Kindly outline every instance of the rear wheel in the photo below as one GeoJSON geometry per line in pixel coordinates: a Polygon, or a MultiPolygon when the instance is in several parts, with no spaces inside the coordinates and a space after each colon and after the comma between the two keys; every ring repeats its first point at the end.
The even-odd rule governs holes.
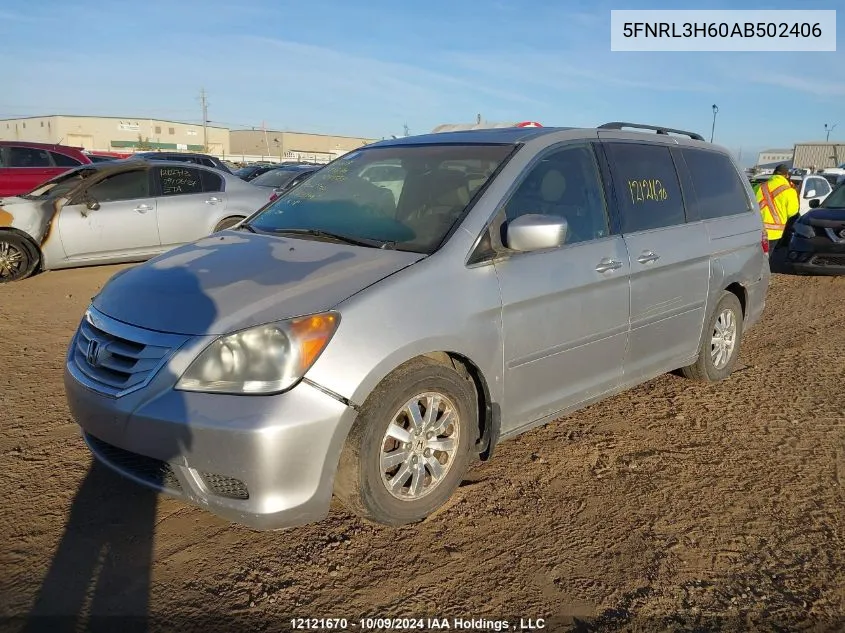
{"type": "Polygon", "coordinates": [[[0,283],[16,281],[29,277],[34,273],[39,261],[38,250],[28,240],[11,232],[0,232],[0,283]]]}
{"type": "Polygon", "coordinates": [[[218,232],[230,228],[240,222],[244,219],[244,217],[238,216],[233,216],[231,217],[225,218],[218,223],[214,228],[214,232],[218,232]]]}
{"type": "Polygon", "coordinates": [[[706,324],[697,362],[680,370],[685,378],[707,382],[717,382],[725,379],[732,373],[738,359],[743,331],[743,313],[740,301],[732,292],[724,291],[712,315],[706,324]]]}
{"type": "Polygon", "coordinates": [[[477,440],[478,419],[475,389],[471,379],[452,368],[427,358],[419,358],[400,367],[377,388],[364,404],[342,452],[335,484],[335,495],[351,510],[363,518],[387,525],[397,526],[420,521],[445,503],[459,485],[468,467],[472,448],[477,440]]]}

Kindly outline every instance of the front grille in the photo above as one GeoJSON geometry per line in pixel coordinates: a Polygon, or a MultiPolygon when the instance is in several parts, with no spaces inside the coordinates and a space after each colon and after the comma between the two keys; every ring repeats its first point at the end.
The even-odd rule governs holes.
{"type": "Polygon", "coordinates": [[[144,387],[173,350],[173,336],[140,330],[109,319],[91,309],[86,314],[77,332],[70,354],[69,362],[77,371],[77,376],[89,387],[107,395],[118,397],[144,387]]]}
{"type": "Polygon", "coordinates": [[[819,266],[834,266],[838,267],[845,266],[845,254],[841,255],[817,255],[812,259],[811,264],[819,266]]]}
{"type": "Polygon", "coordinates": [[[207,487],[215,494],[219,496],[236,499],[249,499],[249,494],[245,483],[235,478],[211,473],[199,473],[207,487]]]}
{"type": "Polygon", "coordinates": [[[93,451],[114,466],[154,486],[169,489],[176,491],[181,491],[182,487],[171,466],[165,462],[116,447],[87,433],[86,437],[93,451]]]}

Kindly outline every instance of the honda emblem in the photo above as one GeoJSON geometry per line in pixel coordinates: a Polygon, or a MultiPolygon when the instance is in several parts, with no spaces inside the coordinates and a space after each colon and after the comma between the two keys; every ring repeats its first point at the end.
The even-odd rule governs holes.
{"type": "Polygon", "coordinates": [[[96,340],[90,340],[87,347],[86,354],[86,361],[93,367],[98,366],[101,346],[100,342],[96,340]]]}

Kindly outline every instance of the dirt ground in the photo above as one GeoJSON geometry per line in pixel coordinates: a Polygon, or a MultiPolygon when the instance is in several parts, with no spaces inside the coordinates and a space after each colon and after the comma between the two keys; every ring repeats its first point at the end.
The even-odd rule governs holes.
{"type": "MultiPolygon", "coordinates": [[[[28,614],[147,615],[149,620],[112,620],[107,630],[179,630],[289,630],[290,618],[350,618],[349,630],[363,630],[358,618],[400,616],[508,620],[510,630],[544,619],[545,630],[722,630],[845,631],[845,360],[845,279],[774,276],[764,321],[746,337],[738,372],[727,382],[706,387],[669,375],[499,446],[493,460],[474,469],[452,503],[422,524],[396,530],[365,524],[337,507],[323,523],[283,532],[254,532],[145,490],[91,465],[91,461],[63,400],[62,369],[66,345],[88,301],[117,266],[47,273],[0,289],[0,619],[9,630],[21,630],[28,614]]],[[[72,620],[28,620],[48,631],[72,620]]]]}

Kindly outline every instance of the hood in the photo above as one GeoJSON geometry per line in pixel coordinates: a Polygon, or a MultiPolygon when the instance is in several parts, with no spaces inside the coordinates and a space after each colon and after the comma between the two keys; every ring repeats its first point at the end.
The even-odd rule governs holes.
{"type": "Polygon", "coordinates": [[[809,211],[805,214],[801,218],[804,223],[810,224],[815,226],[839,228],[845,221],[845,208],[834,208],[818,207],[809,211]]]}
{"type": "Polygon", "coordinates": [[[177,248],[136,267],[122,270],[113,277],[93,300],[94,307],[113,318],[140,327],[162,332],[190,335],[216,335],[286,318],[327,310],[368,286],[424,258],[423,254],[354,246],[307,239],[295,239],[236,231],[224,231],[191,244],[177,248]]]}

